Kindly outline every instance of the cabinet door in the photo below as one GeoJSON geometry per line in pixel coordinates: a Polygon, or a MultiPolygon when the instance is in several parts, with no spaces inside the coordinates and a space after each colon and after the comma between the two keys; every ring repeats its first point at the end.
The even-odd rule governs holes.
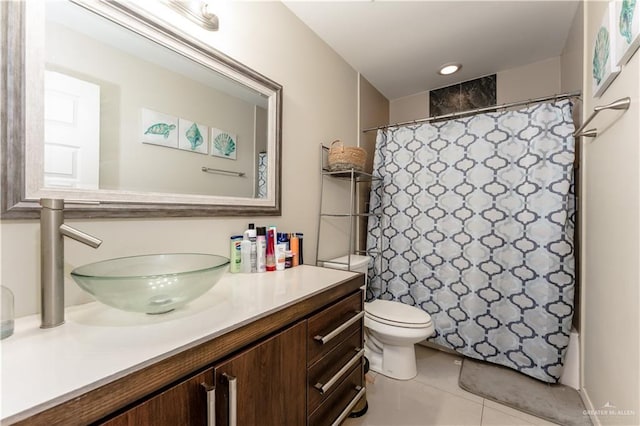
{"type": "Polygon", "coordinates": [[[286,330],[224,362],[215,367],[216,401],[215,411],[218,425],[234,425],[232,419],[235,415],[237,425],[281,426],[286,425],[298,426],[306,424],[306,321],[302,321],[286,330]]]}
{"type": "Polygon", "coordinates": [[[209,384],[213,383],[213,369],[209,369],[188,379],[177,385],[103,423],[109,426],[137,426],[144,425],[165,426],[187,425],[194,426],[207,425],[207,415],[206,392],[201,384],[205,383],[209,384]]]}

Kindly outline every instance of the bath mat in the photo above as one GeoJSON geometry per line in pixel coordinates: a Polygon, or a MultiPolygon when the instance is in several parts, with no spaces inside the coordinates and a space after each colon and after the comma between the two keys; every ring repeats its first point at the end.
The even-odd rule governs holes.
{"type": "Polygon", "coordinates": [[[587,414],[583,414],[585,407],[577,391],[565,385],[545,383],[508,368],[481,361],[465,358],[460,371],[459,386],[466,391],[476,394],[482,397],[561,425],[575,426],[592,425],[591,420],[587,414]]]}

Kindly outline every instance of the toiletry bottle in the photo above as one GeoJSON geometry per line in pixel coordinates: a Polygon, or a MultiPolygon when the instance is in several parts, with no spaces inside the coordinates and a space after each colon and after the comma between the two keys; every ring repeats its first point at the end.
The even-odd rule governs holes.
{"type": "Polygon", "coordinates": [[[248,231],[249,239],[251,243],[250,256],[251,256],[250,260],[251,264],[251,272],[253,273],[257,272],[257,232],[253,223],[249,223],[247,233],[248,231]]]}
{"type": "Polygon", "coordinates": [[[295,233],[298,238],[298,264],[301,265],[304,263],[303,260],[303,233],[295,233]]]}
{"type": "Polygon", "coordinates": [[[240,272],[241,264],[241,244],[243,239],[243,235],[235,235],[230,237],[230,262],[229,271],[232,273],[236,273],[240,272]]]}
{"type": "Polygon", "coordinates": [[[267,232],[267,236],[266,259],[266,271],[276,271],[275,247],[276,239],[276,234],[275,230],[270,227],[267,232]]]}
{"type": "Polygon", "coordinates": [[[248,231],[245,231],[244,238],[241,242],[241,266],[240,271],[243,273],[251,273],[251,242],[249,239],[248,231]]]}
{"type": "Polygon", "coordinates": [[[257,272],[266,272],[266,227],[258,227],[257,230],[256,244],[257,254],[257,272]]]}
{"type": "Polygon", "coordinates": [[[293,265],[294,267],[299,265],[299,242],[298,237],[294,234],[293,233],[290,239],[290,248],[293,254],[293,265]]]}
{"type": "Polygon", "coordinates": [[[278,233],[278,237],[277,242],[279,244],[284,244],[286,245],[286,249],[289,250],[289,234],[287,233],[278,233]]]}
{"type": "Polygon", "coordinates": [[[293,265],[293,253],[289,250],[288,249],[285,253],[285,269],[288,269],[292,267],[293,265]]]}
{"type": "Polygon", "coordinates": [[[14,331],[14,296],[11,290],[4,286],[0,286],[1,291],[0,296],[1,307],[0,314],[1,318],[0,327],[0,340],[8,337],[12,335],[14,331]]]}
{"type": "Polygon", "coordinates": [[[285,270],[286,250],[286,244],[284,243],[278,243],[276,246],[276,269],[277,271],[281,271],[285,270]]]}

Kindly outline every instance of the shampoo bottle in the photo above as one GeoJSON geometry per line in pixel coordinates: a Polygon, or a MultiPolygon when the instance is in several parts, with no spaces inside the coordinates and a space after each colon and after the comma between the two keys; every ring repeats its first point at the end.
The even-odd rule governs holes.
{"type": "Polygon", "coordinates": [[[251,244],[250,251],[250,258],[251,272],[253,273],[257,272],[257,234],[254,223],[250,223],[246,232],[248,234],[248,238],[251,244]]]}
{"type": "Polygon", "coordinates": [[[267,236],[266,259],[266,271],[275,271],[276,269],[275,249],[276,237],[276,233],[275,229],[270,227],[270,228],[267,232],[267,236]]]}

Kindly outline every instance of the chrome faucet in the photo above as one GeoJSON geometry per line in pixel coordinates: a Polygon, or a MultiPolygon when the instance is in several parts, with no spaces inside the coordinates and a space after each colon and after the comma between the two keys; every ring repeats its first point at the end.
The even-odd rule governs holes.
{"type": "Polygon", "coordinates": [[[63,272],[64,260],[64,248],[63,235],[97,249],[102,242],[101,240],[64,224],[64,199],[40,199],[41,211],[40,217],[41,239],[41,328],[50,328],[58,326],[64,323],[64,276],[63,272]]]}

